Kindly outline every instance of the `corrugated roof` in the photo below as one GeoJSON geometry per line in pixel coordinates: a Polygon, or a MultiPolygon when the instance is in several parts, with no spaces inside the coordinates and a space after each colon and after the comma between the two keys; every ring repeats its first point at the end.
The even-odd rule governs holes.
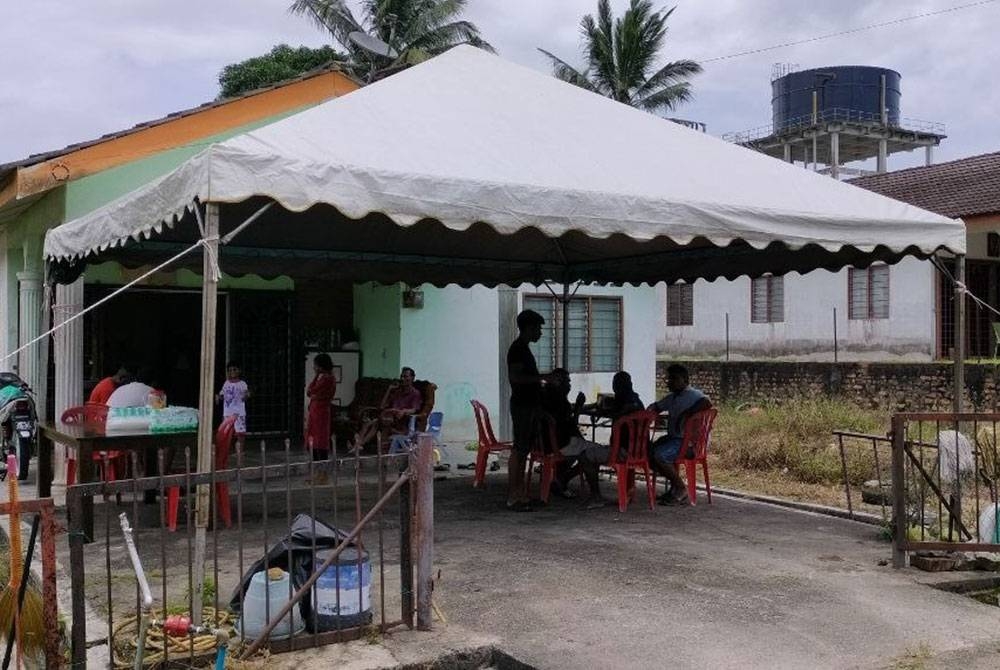
{"type": "Polygon", "coordinates": [[[59,149],[30,155],[26,158],[0,165],[0,177],[12,169],[27,167],[76,151],[166,123],[213,108],[219,107],[230,103],[332,72],[338,72],[354,81],[356,81],[335,62],[320,67],[293,78],[247,92],[239,96],[220,99],[202,104],[196,107],[174,112],[157,119],[139,123],[131,128],[106,134],[96,139],[75,143],[59,149]]]}
{"type": "Polygon", "coordinates": [[[953,218],[1000,213],[1000,152],[993,152],[933,165],[862,177],[849,180],[850,184],[953,218]]]}

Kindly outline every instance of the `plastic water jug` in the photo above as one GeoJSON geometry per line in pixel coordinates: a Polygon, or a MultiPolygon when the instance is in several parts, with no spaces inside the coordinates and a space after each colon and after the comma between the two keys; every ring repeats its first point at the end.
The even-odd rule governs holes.
{"type": "MultiPolygon", "coordinates": [[[[370,587],[371,583],[371,566],[367,552],[360,552],[360,566],[358,550],[352,547],[344,549],[338,557],[319,577],[314,586],[316,612],[310,627],[312,632],[323,632],[364,625],[371,621],[370,587]]],[[[332,549],[317,551],[315,565],[317,570],[332,553],[332,549]]]]}
{"type": "MultiPolygon", "coordinates": [[[[244,598],[241,617],[242,621],[236,625],[236,630],[242,630],[247,639],[255,639],[266,629],[268,614],[273,619],[289,600],[290,590],[290,575],[279,568],[272,568],[266,572],[262,571],[254,574],[244,598]]],[[[270,635],[270,639],[282,639],[302,631],[305,628],[297,605],[279,623],[270,635]]]]}

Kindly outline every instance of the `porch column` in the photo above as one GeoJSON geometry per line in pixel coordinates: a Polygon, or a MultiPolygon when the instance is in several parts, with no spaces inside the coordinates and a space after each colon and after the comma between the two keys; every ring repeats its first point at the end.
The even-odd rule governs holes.
{"type": "MultiPolygon", "coordinates": [[[[55,417],[59,418],[66,409],[83,404],[84,333],[82,320],[75,320],[56,331],[54,335],[55,399],[55,417]]],[[[53,306],[53,324],[58,326],[80,312],[83,306],[84,294],[84,281],[82,277],[70,285],[56,285],[55,302],[53,306]]],[[[53,461],[55,485],[65,483],[67,453],[65,448],[56,448],[53,461]]]]}
{"type": "Polygon", "coordinates": [[[510,397],[510,388],[506,360],[507,349],[516,337],[516,319],[518,312],[518,304],[519,292],[517,288],[505,287],[498,287],[499,359],[498,363],[499,373],[499,400],[497,414],[494,418],[497,429],[497,437],[502,441],[509,441],[512,437],[512,432],[509,401],[510,397]]]}
{"type": "MultiPolygon", "coordinates": [[[[36,270],[25,270],[17,274],[19,291],[18,296],[18,346],[23,346],[40,335],[41,311],[41,297],[42,275],[36,270]]],[[[40,366],[39,347],[37,344],[18,353],[18,375],[35,391],[40,388],[41,375],[40,366]]],[[[37,405],[44,405],[44,398],[36,398],[37,405]]]]}

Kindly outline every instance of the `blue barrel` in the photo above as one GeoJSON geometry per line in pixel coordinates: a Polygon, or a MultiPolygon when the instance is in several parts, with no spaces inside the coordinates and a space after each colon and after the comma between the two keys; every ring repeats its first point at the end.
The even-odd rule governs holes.
{"type": "MultiPolygon", "coordinates": [[[[309,626],[312,632],[325,632],[368,624],[372,620],[370,591],[371,581],[371,566],[367,552],[361,551],[359,560],[359,550],[348,546],[318,578],[314,587],[315,611],[309,626]]],[[[321,566],[332,553],[333,549],[317,551],[316,558],[316,567],[321,566]]]]}
{"type": "Polygon", "coordinates": [[[817,107],[821,117],[830,120],[870,121],[880,119],[882,79],[884,74],[886,86],[885,97],[889,125],[900,125],[901,75],[896,71],[884,68],[865,66],[837,66],[793,72],[772,81],[772,107],[774,131],[779,133],[810,117],[813,112],[813,93],[817,94],[817,107]],[[844,118],[845,112],[849,112],[849,118],[844,118]]]}

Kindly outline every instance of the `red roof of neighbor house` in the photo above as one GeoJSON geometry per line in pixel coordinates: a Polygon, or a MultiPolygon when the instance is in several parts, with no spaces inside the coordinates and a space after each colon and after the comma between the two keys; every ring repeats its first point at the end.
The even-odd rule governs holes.
{"type": "Polygon", "coordinates": [[[848,183],[951,218],[1000,213],[1000,151],[965,158],[930,166],[913,168],[852,179],[848,183]]]}

